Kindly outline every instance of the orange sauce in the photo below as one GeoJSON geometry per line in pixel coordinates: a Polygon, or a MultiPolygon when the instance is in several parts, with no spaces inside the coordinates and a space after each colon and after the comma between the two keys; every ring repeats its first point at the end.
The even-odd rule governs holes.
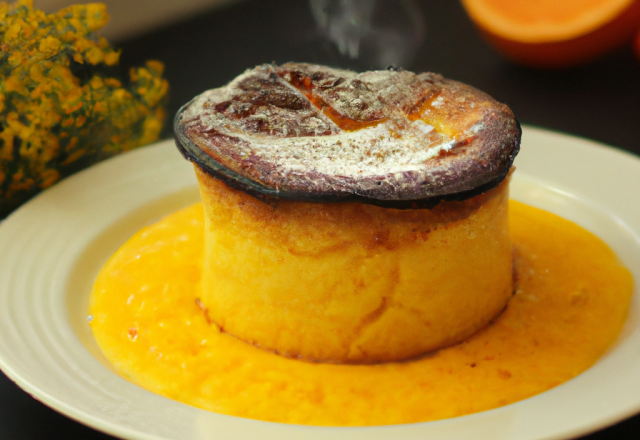
{"type": "Polygon", "coordinates": [[[625,321],[632,292],[632,277],[604,242],[578,226],[553,214],[511,201],[510,208],[511,235],[516,253],[518,287],[506,310],[494,322],[462,343],[433,352],[413,361],[372,365],[316,364],[289,359],[267,352],[227,335],[209,321],[197,293],[203,250],[203,210],[199,203],[140,231],[116,252],[100,272],[91,297],[90,313],[94,316],[91,326],[97,341],[107,358],[126,379],[163,396],[219,413],[276,422],[336,426],[355,426],[421,422],[464,415],[502,406],[543,392],[572,378],[591,366],[615,340],[625,321]]]}

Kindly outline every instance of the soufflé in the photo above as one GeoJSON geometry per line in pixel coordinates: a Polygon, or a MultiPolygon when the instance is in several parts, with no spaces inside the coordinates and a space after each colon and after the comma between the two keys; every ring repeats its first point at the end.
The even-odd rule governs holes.
{"type": "Polygon", "coordinates": [[[247,71],[226,86],[200,94],[180,110],[175,121],[176,142],[183,155],[194,163],[205,210],[205,251],[199,297],[211,320],[223,331],[243,341],[287,357],[316,362],[345,363],[376,363],[406,360],[461,341],[485,326],[503,310],[514,292],[512,247],[508,227],[508,177],[520,143],[520,128],[510,109],[479,90],[436,74],[393,69],[360,73],[309,64],[290,63],[282,65],[262,65],[247,71]]]}

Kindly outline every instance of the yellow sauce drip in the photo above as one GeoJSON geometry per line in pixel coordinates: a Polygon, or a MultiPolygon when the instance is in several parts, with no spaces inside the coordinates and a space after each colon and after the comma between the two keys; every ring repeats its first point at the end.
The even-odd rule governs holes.
{"type": "Polygon", "coordinates": [[[130,381],[163,396],[219,413],[274,422],[339,426],[357,426],[421,422],[459,416],[502,406],[540,393],[569,380],[591,366],[615,340],[626,318],[632,291],[632,277],[605,243],[575,224],[549,213],[515,202],[510,203],[511,234],[517,257],[518,288],[507,308],[493,323],[464,342],[409,362],[368,365],[313,364],[281,357],[235,339],[208,322],[205,311],[197,300],[203,250],[203,211],[199,203],[140,231],[115,253],[99,274],[91,298],[92,330],[107,359],[130,381]]]}

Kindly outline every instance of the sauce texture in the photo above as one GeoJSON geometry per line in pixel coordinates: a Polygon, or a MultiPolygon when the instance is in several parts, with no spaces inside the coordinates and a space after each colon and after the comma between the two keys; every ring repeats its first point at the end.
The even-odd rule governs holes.
{"type": "Polygon", "coordinates": [[[360,426],[423,422],[465,415],[502,406],[539,394],[572,378],[590,367],[616,339],[626,319],[633,288],[632,277],[604,242],[582,228],[553,214],[512,201],[510,205],[510,229],[516,257],[517,289],[504,312],[488,326],[461,343],[406,362],[366,365],[345,365],[310,363],[281,357],[233,338],[212,323],[198,298],[204,231],[202,204],[196,204],[139,231],[113,255],[100,272],[92,292],[90,310],[94,335],[105,356],[124,377],[147,390],[191,405],[224,414],[275,422],[333,426],[360,426]]]}

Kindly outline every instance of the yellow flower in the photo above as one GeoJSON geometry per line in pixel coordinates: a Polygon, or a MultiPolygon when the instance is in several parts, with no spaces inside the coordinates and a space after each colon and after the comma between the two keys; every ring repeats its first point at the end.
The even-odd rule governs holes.
{"type": "Polygon", "coordinates": [[[104,82],[107,86],[117,88],[122,86],[121,82],[118,80],[114,78],[106,78],[105,77],[104,82]]]}
{"type": "Polygon", "coordinates": [[[53,169],[47,169],[42,173],[40,187],[42,189],[48,188],[60,179],[60,175],[58,171],[53,169]]]}
{"type": "Polygon", "coordinates": [[[92,46],[85,51],[84,56],[86,61],[93,65],[97,65],[98,64],[104,60],[104,54],[98,47],[94,46],[92,46]]]}
{"type": "Polygon", "coordinates": [[[13,3],[0,3],[0,218],[31,195],[90,162],[154,141],[159,136],[165,116],[163,105],[166,100],[169,85],[163,77],[163,64],[153,61],[130,72],[130,84],[125,84],[118,78],[104,77],[95,66],[118,64],[120,51],[112,49],[107,40],[92,34],[108,22],[105,5],[99,4],[75,5],[49,15],[34,9],[30,0],[20,0],[13,3]],[[73,74],[76,64],[83,64],[83,80],[73,74]]]}
{"type": "Polygon", "coordinates": [[[87,27],[90,32],[93,32],[105,26],[109,20],[109,17],[106,11],[106,5],[99,3],[94,3],[85,5],[86,23],[87,27]]]}
{"type": "Polygon", "coordinates": [[[40,41],[39,47],[39,51],[42,52],[45,57],[50,57],[58,53],[60,49],[61,45],[60,40],[52,36],[48,36],[40,41]]]}

